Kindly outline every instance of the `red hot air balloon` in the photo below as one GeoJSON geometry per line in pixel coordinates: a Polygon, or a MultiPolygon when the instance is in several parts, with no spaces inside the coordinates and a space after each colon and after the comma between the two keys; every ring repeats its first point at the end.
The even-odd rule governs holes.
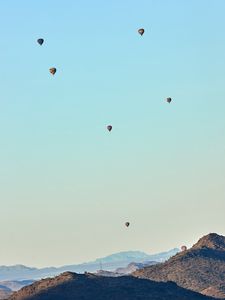
{"type": "Polygon", "coordinates": [[[144,34],[145,30],[142,28],[141,27],[138,31],[138,33],[142,36],[144,34]]]}
{"type": "Polygon", "coordinates": [[[128,222],[126,222],[125,225],[127,227],[129,227],[130,223],[128,222]]]}
{"type": "Polygon", "coordinates": [[[109,132],[112,130],[112,126],[110,125],[109,126],[108,124],[107,129],[109,132]]]}
{"type": "Polygon", "coordinates": [[[181,251],[186,251],[187,250],[187,246],[183,245],[182,247],[181,245],[181,251]]]}

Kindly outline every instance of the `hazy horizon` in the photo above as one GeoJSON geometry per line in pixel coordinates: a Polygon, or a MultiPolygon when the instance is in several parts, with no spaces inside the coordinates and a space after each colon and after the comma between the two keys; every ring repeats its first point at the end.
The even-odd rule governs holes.
{"type": "Polygon", "coordinates": [[[1,142],[0,193],[1,214],[0,223],[1,248],[0,265],[57,266],[88,261],[117,252],[135,250],[151,253],[166,251],[184,244],[189,247],[201,237],[211,232],[225,235],[225,181],[225,87],[224,83],[225,73],[225,0],[179,1],[143,0],[141,4],[132,0],[106,2],[102,0],[90,1],[73,0],[58,1],[48,0],[35,2],[8,0],[0,3],[1,68],[0,135],[1,142]],[[51,67],[58,68],[54,77],[48,72],[51,67]],[[136,31],[142,27],[146,29],[142,38],[136,31]],[[41,47],[37,42],[37,38],[44,38],[45,42],[41,47]],[[164,100],[169,96],[173,100],[170,105],[164,100]],[[110,123],[114,129],[109,133],[106,128],[110,123]],[[130,228],[123,226],[126,221],[130,222],[130,228]]]}
{"type": "MultiPolygon", "coordinates": [[[[144,254],[150,255],[157,255],[159,254],[168,252],[172,250],[179,249],[177,246],[176,248],[170,249],[156,253],[147,253],[140,250],[123,251],[115,253],[110,253],[107,255],[101,257],[97,257],[91,260],[87,261],[79,262],[80,263],[73,262],[65,264],[57,265],[45,265],[41,266],[29,265],[20,264],[6,265],[0,265],[0,267],[6,267],[23,266],[28,267],[32,268],[32,267],[40,269],[42,268],[49,267],[54,267],[58,268],[67,266],[71,265],[75,265],[92,263],[96,262],[96,264],[100,264],[99,260],[102,259],[110,257],[110,256],[119,254],[124,253],[136,252],[140,252],[144,254]]],[[[102,263],[103,265],[108,263],[102,262],[102,263]]],[[[135,260],[134,263],[136,262],[135,260]]]]}

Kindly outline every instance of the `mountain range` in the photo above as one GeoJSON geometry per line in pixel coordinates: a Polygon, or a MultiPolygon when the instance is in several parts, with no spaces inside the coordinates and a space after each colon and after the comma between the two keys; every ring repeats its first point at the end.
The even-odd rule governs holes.
{"type": "Polygon", "coordinates": [[[134,272],[133,275],[139,278],[163,282],[172,281],[176,283],[181,287],[185,288],[207,295],[223,299],[225,299],[225,237],[214,232],[203,237],[194,245],[189,249],[179,253],[169,259],[168,261],[140,269],[134,272]]]}
{"type": "Polygon", "coordinates": [[[79,273],[90,272],[95,272],[100,269],[103,269],[107,271],[113,271],[118,268],[125,268],[128,264],[133,262],[138,263],[144,263],[147,261],[152,261],[161,262],[166,260],[178,252],[180,250],[176,248],[171,250],[157,254],[150,255],[140,251],[130,251],[117,253],[101,258],[95,260],[87,263],[71,265],[68,265],[56,268],[56,267],[37,268],[33,268],[22,265],[8,266],[0,266],[0,281],[25,280],[35,280],[43,278],[55,276],[59,274],[67,271],[79,273]]]}
{"type": "MultiPolygon", "coordinates": [[[[0,282],[0,296],[13,300],[77,300],[75,299],[90,300],[94,299],[103,300],[111,300],[115,299],[122,300],[142,300],[183,300],[225,299],[225,237],[214,232],[203,237],[189,249],[183,248],[182,252],[177,253],[164,262],[147,261],[143,262],[129,263],[127,267],[121,267],[114,271],[100,270],[95,274],[86,272],[83,274],[77,274],[73,272],[65,272],[53,278],[48,278],[37,281],[11,294],[10,289],[17,286],[6,282],[0,282]]],[[[110,264],[132,260],[134,259],[134,252],[131,254],[126,252],[113,255],[91,263],[110,264]]],[[[146,260],[146,255],[138,251],[136,258],[146,260]]],[[[21,270],[21,266],[16,266],[17,271],[21,270]]]]}

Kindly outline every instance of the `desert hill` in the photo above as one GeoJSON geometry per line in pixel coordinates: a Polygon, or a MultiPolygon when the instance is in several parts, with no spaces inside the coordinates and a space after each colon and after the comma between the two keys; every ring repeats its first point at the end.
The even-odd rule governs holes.
{"type": "Polygon", "coordinates": [[[12,293],[12,292],[9,288],[2,286],[0,286],[0,299],[5,299],[9,297],[12,293]]]}
{"type": "Polygon", "coordinates": [[[176,282],[179,286],[208,295],[219,297],[225,299],[225,237],[212,233],[202,237],[191,249],[178,253],[167,261],[162,263],[144,268],[133,273],[133,275],[142,278],[160,281],[171,281],[176,282]]]}
{"type": "Polygon", "coordinates": [[[23,300],[27,299],[32,300],[74,300],[78,299],[87,300],[95,299],[102,300],[109,300],[113,299],[122,300],[135,300],[139,299],[146,300],[190,300],[188,299],[197,300],[212,299],[212,298],[184,289],[171,282],[163,283],[155,282],[148,280],[139,279],[134,277],[128,276],[114,278],[97,276],[89,273],[83,275],[69,272],[66,272],[56,277],[49,279],[44,279],[24,288],[19,291],[14,293],[8,300],[23,300]]]}
{"type": "Polygon", "coordinates": [[[0,281],[0,299],[5,299],[9,297],[14,291],[17,291],[23,287],[31,284],[35,281],[31,280],[26,280],[24,281],[0,281]]]}
{"type": "Polygon", "coordinates": [[[116,300],[166,300],[201,300],[214,299],[179,287],[174,283],[169,282],[165,283],[154,282],[149,280],[139,279],[131,276],[117,277],[112,278],[99,276],[88,273],[84,274],[79,274],[68,272],[66,272],[56,277],[49,279],[44,279],[24,288],[19,291],[14,293],[8,300],[79,300],[116,300]]]}

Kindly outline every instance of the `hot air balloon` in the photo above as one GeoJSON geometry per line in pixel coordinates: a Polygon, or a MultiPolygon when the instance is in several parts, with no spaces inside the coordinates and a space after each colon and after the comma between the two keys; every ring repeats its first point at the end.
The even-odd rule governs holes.
{"type": "Polygon", "coordinates": [[[138,33],[142,36],[144,34],[145,30],[142,28],[141,27],[138,31],[138,33]]]}
{"type": "Polygon", "coordinates": [[[126,222],[125,225],[127,227],[129,227],[130,223],[128,222],[126,222]]]}
{"type": "Polygon", "coordinates": [[[39,45],[42,45],[44,43],[44,39],[43,38],[39,38],[37,41],[39,45]]]}
{"type": "Polygon", "coordinates": [[[49,71],[53,76],[56,72],[57,71],[56,68],[52,67],[54,68],[50,68],[49,71]]]}
{"type": "Polygon", "coordinates": [[[109,126],[108,124],[107,129],[109,132],[112,130],[112,126],[110,125],[109,126]]]}
{"type": "Polygon", "coordinates": [[[169,103],[171,103],[172,99],[172,98],[169,97],[165,100],[169,103]]]}
{"type": "Polygon", "coordinates": [[[181,245],[181,251],[186,251],[187,250],[187,246],[183,245],[182,247],[181,245]]]}

